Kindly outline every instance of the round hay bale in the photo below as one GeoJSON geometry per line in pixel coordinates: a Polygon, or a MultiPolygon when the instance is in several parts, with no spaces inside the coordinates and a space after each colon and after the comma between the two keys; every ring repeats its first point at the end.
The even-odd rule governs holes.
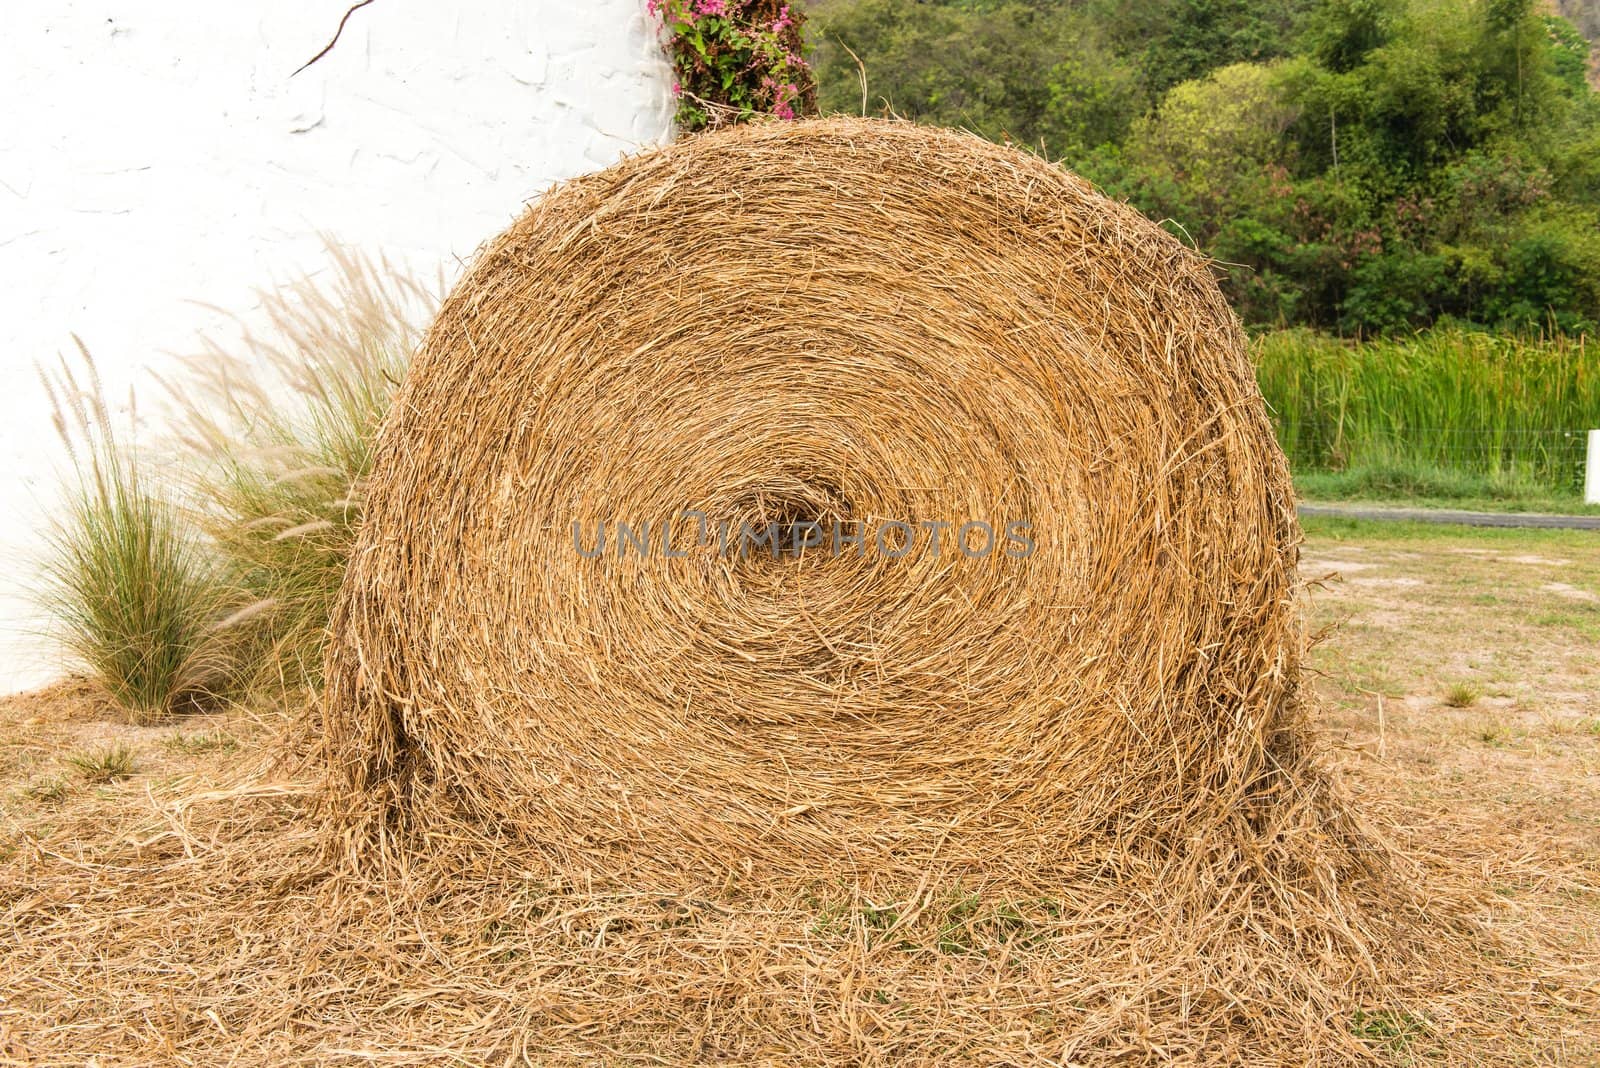
{"type": "Polygon", "coordinates": [[[967,135],[879,120],[749,126],[683,141],[553,189],[486,249],[440,310],[380,438],[364,524],[333,623],[324,724],[343,795],[382,833],[441,819],[472,824],[567,871],[665,874],[974,871],[1021,882],[1079,869],[1137,841],[1172,848],[1291,794],[1297,719],[1296,524],[1288,479],[1238,326],[1204,261],[1147,219],[1041,159],[967,135]]]}

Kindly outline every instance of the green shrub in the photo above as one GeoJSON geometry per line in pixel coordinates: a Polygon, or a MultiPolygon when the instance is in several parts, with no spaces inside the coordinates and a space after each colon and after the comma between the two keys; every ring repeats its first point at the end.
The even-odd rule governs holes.
{"type": "Polygon", "coordinates": [[[816,113],[816,82],[805,56],[804,10],[781,0],[648,0],[647,13],[659,19],[665,47],[676,74],[673,90],[679,101],[675,122],[684,133],[748,120],[761,113],[787,121],[816,113]]]}

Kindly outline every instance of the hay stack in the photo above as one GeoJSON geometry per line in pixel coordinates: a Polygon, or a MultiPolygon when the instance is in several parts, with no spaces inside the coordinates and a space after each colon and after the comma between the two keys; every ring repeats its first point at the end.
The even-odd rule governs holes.
{"type": "MultiPolygon", "coordinates": [[[[556,188],[491,245],[443,306],[382,434],[364,528],[335,617],[324,724],[343,794],[373,833],[452,822],[485,829],[563,871],[705,878],[731,870],[802,879],[832,870],[908,876],[934,867],[1032,886],[1131,852],[1184,848],[1223,827],[1260,826],[1298,795],[1296,527],[1286,472],[1235,321],[1204,262],[1155,225],[1047,162],[970,136],[880,121],[831,120],[742,128],[692,139],[556,188]],[[615,522],[658,525],[693,510],[736,531],[808,522],[912,523],[918,540],[904,557],[867,552],[740,553],[709,536],[680,559],[617,549],[615,522]],[[967,521],[1029,524],[1034,550],[969,557],[950,543],[967,521]],[[937,555],[923,522],[952,524],[937,555]]],[[[673,522],[674,552],[699,537],[694,517],[673,522]]]]}
{"type": "Polygon", "coordinates": [[[708,134],[556,190],[490,248],[443,308],[383,433],[365,521],[334,622],[322,730],[331,828],[311,819],[311,783],[259,780],[199,794],[104,792],[0,845],[0,1060],[224,1063],[912,1065],[1522,1063],[1583,1046],[1594,956],[1572,927],[1589,868],[1548,869],[1519,835],[1506,854],[1447,840],[1462,824],[1381,800],[1421,864],[1354,830],[1300,745],[1293,594],[1296,530],[1285,478],[1235,325],[1202,263],[1149,223],[1039,160],[963,136],[877,122],[833,121],[708,134]],[[580,555],[570,524],[654,521],[690,509],[768,529],[804,519],[1030,522],[1034,553],[877,555],[580,555]]]}

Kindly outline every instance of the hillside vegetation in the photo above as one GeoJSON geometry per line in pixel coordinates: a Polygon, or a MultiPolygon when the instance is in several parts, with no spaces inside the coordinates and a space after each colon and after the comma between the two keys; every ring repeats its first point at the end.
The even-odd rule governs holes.
{"type": "MultiPolygon", "coordinates": [[[[1587,82],[1591,45],[1571,22],[1528,0],[1155,0],[1135,5],[1099,0],[1063,4],[1044,0],[832,0],[810,6],[823,111],[886,111],[1016,141],[1063,162],[1158,219],[1221,262],[1229,297],[1251,327],[1302,325],[1354,335],[1406,331],[1448,320],[1515,332],[1588,333],[1600,320],[1600,99],[1587,82]]],[[[1568,5],[1575,18],[1593,19],[1588,7],[1568,5]]]]}

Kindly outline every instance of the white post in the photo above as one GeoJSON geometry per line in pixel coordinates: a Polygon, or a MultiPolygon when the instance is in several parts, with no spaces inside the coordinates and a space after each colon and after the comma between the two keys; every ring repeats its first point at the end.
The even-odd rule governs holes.
{"type": "Polygon", "coordinates": [[[1589,429],[1587,437],[1586,472],[1585,485],[1585,504],[1600,504],[1600,429],[1589,429]]]}

